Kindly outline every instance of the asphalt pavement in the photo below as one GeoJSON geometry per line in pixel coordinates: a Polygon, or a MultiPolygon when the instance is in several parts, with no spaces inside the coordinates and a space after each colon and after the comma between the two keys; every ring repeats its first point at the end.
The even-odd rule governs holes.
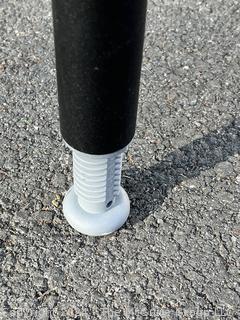
{"type": "Polygon", "coordinates": [[[1,5],[0,102],[0,202],[0,320],[21,319],[51,320],[86,319],[240,319],[239,257],[240,253],[240,68],[240,0],[149,0],[136,135],[123,164],[123,185],[131,199],[131,216],[121,230],[109,236],[94,238],[79,234],[70,227],[63,216],[61,204],[64,195],[72,183],[72,161],[70,151],[64,146],[59,130],[51,9],[49,0],[3,0],[1,5]]]}

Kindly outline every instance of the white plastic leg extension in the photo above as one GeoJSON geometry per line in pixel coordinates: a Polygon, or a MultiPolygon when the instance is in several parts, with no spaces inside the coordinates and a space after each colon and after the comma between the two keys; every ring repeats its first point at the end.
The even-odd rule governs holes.
{"type": "Polygon", "coordinates": [[[105,235],[113,232],[120,228],[126,221],[130,210],[130,204],[129,199],[124,189],[120,186],[121,178],[121,172],[122,158],[123,154],[126,149],[123,149],[114,153],[103,155],[92,155],[83,153],[73,149],[73,170],[74,184],[67,193],[63,202],[63,211],[66,218],[72,227],[81,233],[92,236],[96,236],[105,235]]]}

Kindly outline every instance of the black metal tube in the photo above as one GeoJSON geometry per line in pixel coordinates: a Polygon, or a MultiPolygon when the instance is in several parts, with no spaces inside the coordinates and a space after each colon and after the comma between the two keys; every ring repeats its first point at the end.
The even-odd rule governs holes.
{"type": "Polygon", "coordinates": [[[80,151],[91,154],[104,154],[111,153],[124,147],[130,142],[133,137],[135,130],[140,75],[147,0],[53,0],[53,15],[55,42],[58,89],[61,133],[67,144],[80,151]]]}

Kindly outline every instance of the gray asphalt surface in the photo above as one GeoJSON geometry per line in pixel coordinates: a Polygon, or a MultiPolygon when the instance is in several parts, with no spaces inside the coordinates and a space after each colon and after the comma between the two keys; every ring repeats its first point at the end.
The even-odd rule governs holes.
{"type": "Polygon", "coordinates": [[[240,299],[239,271],[240,205],[240,81],[240,4],[238,0],[150,0],[149,4],[142,74],[137,133],[124,163],[123,184],[131,199],[131,217],[121,230],[110,236],[99,238],[86,237],[75,232],[64,219],[61,208],[62,197],[72,183],[71,154],[64,146],[59,132],[51,12],[50,2],[43,0],[3,0],[1,8],[1,107],[1,145],[0,170],[1,184],[0,251],[1,274],[0,281],[0,319],[35,319],[39,320],[90,319],[238,319],[240,299]]]}

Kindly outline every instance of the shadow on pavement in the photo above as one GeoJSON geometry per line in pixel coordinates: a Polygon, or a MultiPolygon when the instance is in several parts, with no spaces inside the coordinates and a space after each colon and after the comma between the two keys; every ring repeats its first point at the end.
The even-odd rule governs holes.
{"type": "Polygon", "coordinates": [[[123,175],[130,177],[123,179],[124,187],[130,196],[131,204],[130,223],[133,224],[143,220],[150,215],[151,212],[161,205],[170,190],[185,180],[196,177],[203,171],[213,168],[217,164],[226,160],[231,156],[240,152],[240,119],[236,119],[227,126],[212,132],[169,154],[157,164],[142,170],[135,168],[123,171],[123,175]]]}

